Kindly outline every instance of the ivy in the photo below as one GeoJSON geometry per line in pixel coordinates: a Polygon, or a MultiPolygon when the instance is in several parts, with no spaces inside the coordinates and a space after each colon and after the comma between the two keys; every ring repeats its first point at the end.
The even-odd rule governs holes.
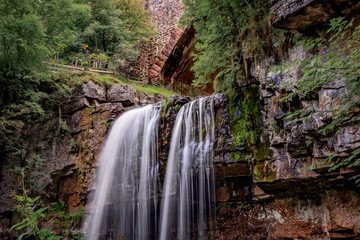
{"type": "MultiPolygon", "coordinates": [[[[233,137],[233,144],[236,150],[240,150],[246,155],[244,156],[236,151],[232,155],[232,159],[235,161],[242,160],[244,159],[251,162],[254,155],[259,155],[256,150],[258,145],[260,144],[260,133],[261,129],[260,120],[260,114],[259,103],[257,95],[258,91],[257,87],[251,86],[242,88],[239,92],[227,91],[227,96],[229,100],[229,104],[228,105],[231,118],[230,126],[233,137]]],[[[264,154],[266,154],[263,150],[264,154]]]]}

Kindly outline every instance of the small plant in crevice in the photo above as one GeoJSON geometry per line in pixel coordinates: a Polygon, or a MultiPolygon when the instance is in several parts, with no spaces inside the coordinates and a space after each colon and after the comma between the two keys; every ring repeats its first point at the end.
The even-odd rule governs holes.
{"type": "Polygon", "coordinates": [[[107,129],[110,129],[111,126],[114,121],[114,119],[110,119],[108,120],[104,120],[101,124],[105,125],[107,129]]]}
{"type": "Polygon", "coordinates": [[[49,209],[48,218],[53,225],[54,226],[59,230],[61,235],[65,237],[71,237],[72,239],[80,234],[71,230],[73,228],[77,226],[81,223],[81,221],[84,216],[84,212],[83,210],[79,210],[72,212],[68,213],[68,210],[65,203],[60,199],[60,200],[54,203],[51,203],[51,205],[49,209]]]}
{"type": "Polygon", "coordinates": [[[15,204],[13,208],[14,214],[14,220],[18,222],[12,226],[10,230],[19,233],[19,239],[26,238],[33,238],[37,240],[52,240],[61,239],[65,237],[70,237],[73,239],[80,239],[81,234],[71,231],[72,227],[79,225],[84,214],[84,211],[80,210],[70,213],[68,213],[65,203],[61,199],[57,202],[49,204],[51,206],[42,207],[44,205],[39,196],[34,197],[30,197],[30,192],[26,187],[25,180],[25,173],[22,169],[20,176],[20,194],[14,194],[15,204]]]}
{"type": "Polygon", "coordinates": [[[64,238],[55,234],[54,234],[51,228],[40,228],[41,223],[46,217],[45,213],[48,209],[48,207],[39,207],[39,202],[40,196],[33,198],[27,195],[29,191],[26,189],[24,181],[24,172],[22,169],[21,174],[21,179],[20,183],[21,191],[21,195],[14,194],[14,199],[16,202],[14,209],[20,221],[12,226],[10,230],[15,230],[20,231],[19,239],[30,237],[32,237],[38,240],[54,240],[64,238]]]}
{"type": "Polygon", "coordinates": [[[23,164],[20,166],[16,166],[10,170],[16,173],[22,177],[22,182],[24,182],[26,188],[30,188],[32,192],[40,192],[44,189],[45,185],[44,183],[48,175],[43,169],[45,165],[45,159],[42,158],[40,154],[30,154],[27,149],[24,148],[13,155],[21,158],[23,164]]]}
{"type": "Polygon", "coordinates": [[[169,107],[171,104],[171,99],[165,99],[161,104],[160,112],[160,116],[161,122],[163,122],[165,118],[165,116],[169,107]]]}
{"type": "Polygon", "coordinates": [[[76,139],[71,138],[70,143],[69,147],[68,145],[69,151],[70,149],[72,153],[76,153],[81,152],[84,148],[84,147],[80,142],[75,140],[76,139]]]}

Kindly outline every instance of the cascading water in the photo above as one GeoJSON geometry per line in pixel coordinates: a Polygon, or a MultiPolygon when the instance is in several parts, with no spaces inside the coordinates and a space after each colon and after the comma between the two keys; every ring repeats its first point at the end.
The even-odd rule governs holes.
{"type": "Polygon", "coordinates": [[[118,239],[122,237],[129,239],[137,239],[141,240],[154,238],[157,227],[157,205],[158,169],[157,152],[159,112],[161,106],[155,105],[148,105],[148,106],[128,111],[118,118],[112,127],[100,157],[99,170],[96,182],[96,187],[95,196],[91,205],[90,213],[85,228],[86,235],[85,238],[90,240],[107,239],[118,239]]]}
{"type": "Polygon", "coordinates": [[[176,119],[172,135],[163,193],[164,196],[161,208],[160,231],[160,240],[177,239],[187,240],[188,239],[207,239],[211,238],[212,222],[214,211],[215,193],[214,188],[214,172],[212,160],[213,156],[214,129],[213,97],[208,97],[193,101],[183,106],[180,110],[176,119]]]}
{"type": "Polygon", "coordinates": [[[107,139],[101,155],[99,171],[97,177],[95,194],[84,230],[86,239],[92,240],[107,239],[118,239],[123,236],[127,239],[142,240],[150,239],[171,240],[210,239],[214,214],[214,204],[215,200],[213,159],[214,127],[213,97],[207,97],[190,102],[181,108],[176,119],[172,135],[163,190],[161,191],[158,171],[159,169],[157,156],[158,128],[160,106],[151,105],[124,113],[114,124],[107,139]],[[160,199],[162,195],[161,210],[159,212],[160,199]]]}

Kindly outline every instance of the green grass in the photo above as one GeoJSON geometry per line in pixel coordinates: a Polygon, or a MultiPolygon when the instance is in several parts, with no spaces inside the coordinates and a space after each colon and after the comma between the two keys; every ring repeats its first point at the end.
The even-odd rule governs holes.
{"type": "Polygon", "coordinates": [[[91,81],[98,83],[105,86],[108,88],[116,84],[124,85],[128,85],[140,92],[146,92],[154,96],[159,95],[166,97],[169,97],[175,95],[180,95],[167,89],[159,86],[157,86],[146,84],[139,82],[132,81],[122,76],[103,75],[91,72],[77,72],[73,74],[75,79],[81,83],[91,81]]]}

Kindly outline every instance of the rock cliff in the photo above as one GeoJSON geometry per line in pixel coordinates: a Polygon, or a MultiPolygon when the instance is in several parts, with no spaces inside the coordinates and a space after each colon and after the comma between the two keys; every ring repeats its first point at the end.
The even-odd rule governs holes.
{"type": "MultiPolygon", "coordinates": [[[[360,214],[360,208],[356,204],[360,199],[359,189],[352,181],[347,180],[359,171],[355,169],[341,169],[335,172],[329,172],[329,164],[319,164],[332,154],[348,156],[351,151],[358,148],[360,138],[359,125],[345,126],[343,130],[337,133],[319,134],[319,132],[331,118],[331,113],[322,115],[297,124],[288,124],[289,120],[283,115],[297,109],[312,107],[315,112],[324,111],[339,103],[339,99],[346,91],[347,84],[340,80],[334,81],[307,95],[296,98],[290,98],[285,103],[278,100],[295,90],[284,86],[289,83],[295,83],[303,76],[299,65],[293,66],[289,72],[278,74],[269,69],[279,66],[287,66],[295,60],[302,60],[313,55],[302,46],[291,46],[284,57],[272,56],[263,60],[251,69],[251,74],[243,85],[258,89],[255,102],[259,100],[261,129],[261,150],[264,154],[260,157],[255,156],[250,164],[251,172],[251,180],[247,182],[243,180],[229,183],[223,178],[224,186],[217,191],[218,197],[216,239],[356,239],[360,236],[358,219],[360,214]],[[247,197],[235,198],[232,194],[234,190],[227,186],[238,186],[242,184],[242,189],[253,189],[247,197]]],[[[272,1],[272,11],[275,27],[300,31],[309,37],[324,29],[324,23],[333,17],[339,16],[345,13],[357,16],[359,4],[355,2],[343,1],[280,1],[272,1]]],[[[245,82],[240,77],[237,82],[245,82]]]]}

